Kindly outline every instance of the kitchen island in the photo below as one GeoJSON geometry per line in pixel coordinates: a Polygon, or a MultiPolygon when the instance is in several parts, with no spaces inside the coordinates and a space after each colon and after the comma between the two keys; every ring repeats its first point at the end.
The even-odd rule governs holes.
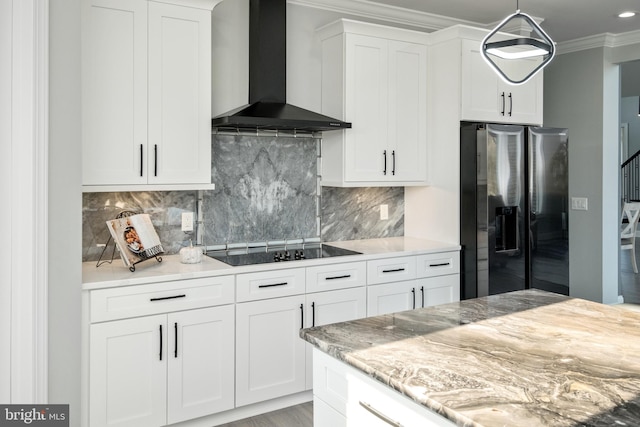
{"type": "MultiPolygon", "coordinates": [[[[350,382],[315,366],[328,360],[339,365],[337,372],[355,372],[376,387],[384,386],[393,396],[405,401],[409,408],[416,406],[432,412],[442,423],[430,421],[420,425],[499,426],[636,426],[640,424],[640,313],[592,302],[537,290],[526,290],[301,330],[301,337],[314,345],[314,400],[329,410],[321,409],[318,414],[332,413],[350,423],[349,402],[340,402],[340,389],[350,382]],[[319,402],[317,396],[330,386],[339,391],[319,402]]],[[[360,399],[360,406],[378,412],[360,399]]],[[[354,394],[345,389],[343,398],[354,394]]],[[[385,418],[384,414],[377,413],[376,418],[385,418]]],[[[394,418],[385,421],[394,425],[394,418]]],[[[406,422],[395,425],[413,425],[406,422]]]]}

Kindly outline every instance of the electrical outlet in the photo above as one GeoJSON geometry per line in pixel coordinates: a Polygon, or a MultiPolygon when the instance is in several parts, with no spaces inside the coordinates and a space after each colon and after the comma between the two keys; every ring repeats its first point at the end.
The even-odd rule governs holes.
{"type": "Polygon", "coordinates": [[[388,215],[388,205],[386,204],[381,204],[380,207],[380,220],[388,220],[389,216],[388,215]]]}
{"type": "Polygon", "coordinates": [[[588,198],[580,197],[572,197],[571,200],[571,209],[574,210],[582,210],[587,211],[588,209],[588,198]]]}
{"type": "Polygon", "coordinates": [[[192,212],[183,212],[182,215],[182,231],[184,232],[188,232],[193,231],[194,227],[194,213],[192,212]]]}

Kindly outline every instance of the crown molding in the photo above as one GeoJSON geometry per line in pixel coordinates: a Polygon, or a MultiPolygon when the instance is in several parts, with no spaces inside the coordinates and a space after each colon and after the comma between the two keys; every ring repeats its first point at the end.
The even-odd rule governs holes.
{"type": "Polygon", "coordinates": [[[482,24],[475,22],[457,19],[413,10],[394,6],[385,5],[367,0],[286,0],[290,4],[298,5],[323,10],[383,21],[430,31],[434,31],[460,24],[481,27],[486,27],[482,24]]]}
{"type": "Polygon", "coordinates": [[[600,48],[605,47],[614,48],[633,44],[640,43],[640,30],[617,34],[607,33],[581,38],[560,43],[557,46],[557,54],[563,54],[570,53],[595,48],[600,48]]]}

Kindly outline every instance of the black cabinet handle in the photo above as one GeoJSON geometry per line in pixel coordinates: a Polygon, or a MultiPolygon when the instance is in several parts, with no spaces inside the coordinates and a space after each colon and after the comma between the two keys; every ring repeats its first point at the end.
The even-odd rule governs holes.
{"type": "Polygon", "coordinates": [[[395,269],[383,270],[382,273],[386,273],[397,272],[405,271],[405,268],[399,268],[395,269]]]}
{"type": "Polygon", "coordinates": [[[302,304],[300,304],[301,318],[301,328],[299,329],[303,329],[304,327],[304,305],[302,304]]]}
{"type": "Polygon", "coordinates": [[[510,107],[509,116],[512,116],[513,106],[513,97],[511,93],[510,92],[509,98],[510,96],[510,107]]]}
{"type": "Polygon", "coordinates": [[[392,150],[392,175],[395,175],[396,167],[396,159],[395,150],[392,150]]]}
{"type": "Polygon", "coordinates": [[[174,358],[177,358],[178,356],[178,326],[177,322],[175,323],[174,324],[175,339],[174,346],[174,358]]]}
{"type": "Polygon", "coordinates": [[[140,177],[144,176],[143,175],[143,144],[140,144],[140,177]]]}
{"type": "Polygon", "coordinates": [[[421,286],[420,291],[421,289],[421,305],[424,309],[424,286],[421,286]]]}
{"type": "Polygon", "coordinates": [[[415,288],[412,288],[411,293],[412,291],[413,303],[413,309],[417,308],[416,307],[415,300],[415,288]]]}
{"type": "Polygon", "coordinates": [[[384,149],[383,154],[384,162],[383,175],[386,175],[387,173],[387,151],[385,150],[384,149]]]}
{"type": "Polygon", "coordinates": [[[160,346],[159,353],[159,360],[162,361],[163,342],[162,325],[159,325],[159,331],[160,343],[159,348],[160,346]]]}
{"type": "Polygon", "coordinates": [[[334,276],[330,277],[326,277],[325,280],[335,280],[340,279],[349,278],[352,276],[349,274],[345,274],[347,275],[334,276]]]}
{"type": "Polygon", "coordinates": [[[448,262],[446,262],[444,263],[430,264],[429,267],[437,267],[448,266],[451,264],[448,262]]]}
{"type": "Polygon", "coordinates": [[[258,288],[266,288],[273,287],[284,286],[288,285],[288,282],[284,282],[280,283],[275,283],[271,284],[259,285],[258,288]]]}
{"type": "Polygon", "coordinates": [[[312,308],[312,327],[315,327],[315,302],[312,302],[311,306],[312,308]]]}
{"type": "Polygon", "coordinates": [[[157,144],[154,144],[154,176],[157,176],[158,160],[158,155],[157,144]]]}
{"type": "Polygon", "coordinates": [[[501,115],[504,116],[505,114],[505,92],[502,92],[501,96],[502,100],[502,108],[501,115]]]}
{"type": "Polygon", "coordinates": [[[179,295],[170,296],[166,297],[162,297],[150,298],[151,303],[152,302],[165,300],[182,298],[186,297],[186,294],[181,294],[179,295]]]}

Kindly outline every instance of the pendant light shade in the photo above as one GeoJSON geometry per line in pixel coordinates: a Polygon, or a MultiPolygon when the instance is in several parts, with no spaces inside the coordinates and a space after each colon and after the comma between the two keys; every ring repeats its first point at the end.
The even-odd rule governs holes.
{"type": "Polygon", "coordinates": [[[499,76],[508,83],[516,85],[524,83],[530,79],[553,59],[555,52],[554,42],[530,16],[517,10],[514,14],[507,17],[483,39],[481,46],[481,53],[486,62],[490,65],[499,76]],[[502,38],[496,34],[508,24],[518,20],[524,20],[531,29],[531,33],[529,37],[502,38]],[[511,75],[508,70],[515,67],[509,67],[510,61],[523,61],[521,60],[533,59],[528,62],[531,66],[527,74],[518,76],[511,75]]]}

